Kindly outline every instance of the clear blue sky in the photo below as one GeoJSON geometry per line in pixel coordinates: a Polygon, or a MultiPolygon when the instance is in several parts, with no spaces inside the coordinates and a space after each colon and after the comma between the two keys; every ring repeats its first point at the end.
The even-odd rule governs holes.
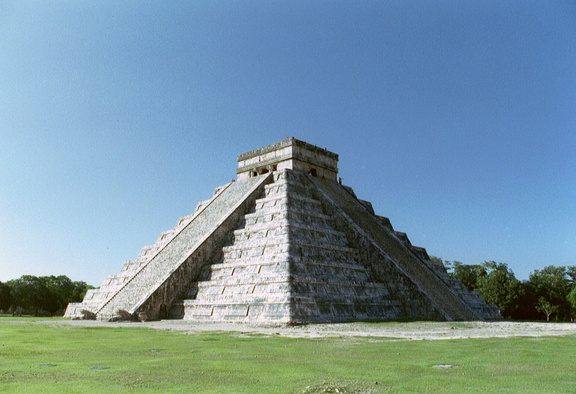
{"type": "Polygon", "coordinates": [[[122,265],[196,207],[197,202],[210,197],[214,188],[235,178],[236,155],[292,136],[338,153],[343,182],[353,187],[360,198],[371,201],[379,214],[389,217],[397,230],[406,232],[414,245],[425,247],[430,254],[474,265],[490,259],[507,263],[521,280],[546,265],[576,265],[576,2],[572,1],[265,1],[5,1],[0,2],[0,281],[24,275],[63,275],[98,286],[106,275],[118,273],[122,265]]]}

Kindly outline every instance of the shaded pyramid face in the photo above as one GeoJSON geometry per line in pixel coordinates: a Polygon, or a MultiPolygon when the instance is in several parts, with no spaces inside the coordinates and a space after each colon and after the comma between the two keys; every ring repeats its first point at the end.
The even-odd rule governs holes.
{"type": "Polygon", "coordinates": [[[352,189],[337,183],[337,155],[293,138],[238,156],[238,180],[217,188],[212,198],[199,203],[194,213],[180,219],[174,229],[162,233],[156,244],[144,248],[137,259],[126,262],[120,273],[106,278],[100,289],[89,291],[82,303],[71,303],[65,315],[72,318],[133,319],[145,315],[148,319],[175,318],[196,321],[224,322],[289,323],[383,320],[399,318],[447,320],[472,320],[498,317],[497,307],[486,304],[477,293],[467,291],[461,282],[449,276],[442,264],[432,261],[424,249],[412,246],[406,234],[395,231],[387,218],[374,214],[370,203],[358,199],[352,189]]]}
{"type": "Polygon", "coordinates": [[[375,281],[369,268],[360,263],[359,251],[350,247],[345,233],[335,229],[332,218],[324,213],[320,202],[311,195],[309,182],[304,175],[288,170],[274,173],[274,181],[266,186],[262,197],[254,202],[253,211],[244,216],[242,228],[233,231],[233,241],[223,248],[223,253],[211,264],[204,267],[200,280],[192,284],[187,293],[190,298],[176,303],[172,311],[172,317],[181,317],[185,319],[211,321],[283,322],[347,321],[397,318],[401,315],[401,303],[391,298],[386,285],[375,281]]]}

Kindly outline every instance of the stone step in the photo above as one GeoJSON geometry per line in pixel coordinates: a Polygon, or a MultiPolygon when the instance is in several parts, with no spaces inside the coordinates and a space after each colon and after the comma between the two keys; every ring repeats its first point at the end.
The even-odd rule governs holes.
{"type": "Polygon", "coordinates": [[[288,236],[277,235],[273,235],[269,237],[258,238],[245,240],[239,240],[235,242],[231,245],[228,245],[222,248],[222,251],[225,255],[234,251],[248,250],[257,248],[261,248],[266,247],[273,248],[278,245],[287,244],[288,242],[288,236]]]}
{"type": "Polygon", "coordinates": [[[291,243],[291,247],[295,250],[294,255],[295,257],[299,257],[305,254],[302,250],[306,250],[307,254],[311,254],[315,256],[321,255],[330,260],[334,254],[348,254],[349,256],[353,256],[357,255],[357,251],[354,249],[346,246],[342,246],[334,245],[327,243],[322,243],[314,244],[310,243],[310,240],[296,240],[291,243]],[[297,251],[299,247],[301,251],[297,251]]]}
{"type": "Polygon", "coordinates": [[[289,244],[285,242],[284,243],[270,244],[263,242],[259,242],[259,245],[254,245],[250,247],[241,247],[237,245],[227,246],[223,251],[223,259],[229,262],[233,260],[247,258],[254,258],[261,257],[267,260],[268,258],[277,254],[283,253],[289,248],[289,244]]]}
{"type": "Polygon", "coordinates": [[[198,283],[211,283],[215,284],[238,283],[269,283],[277,281],[286,280],[288,275],[298,276],[303,278],[307,277],[314,278],[318,281],[324,283],[328,281],[344,286],[362,284],[370,280],[370,271],[361,269],[348,270],[340,268],[328,267],[309,267],[306,269],[295,269],[289,272],[272,266],[263,266],[259,267],[254,265],[245,267],[241,270],[230,269],[213,271],[198,283]]]}
{"type": "Polygon", "coordinates": [[[208,288],[198,292],[195,299],[200,302],[209,303],[221,303],[250,302],[266,302],[272,298],[277,297],[283,298],[287,297],[288,289],[281,286],[276,286],[268,287],[264,289],[260,289],[256,286],[257,290],[261,290],[252,292],[249,286],[245,287],[228,287],[228,286],[223,289],[223,293],[218,293],[219,288],[208,288]]]}
{"type": "Polygon", "coordinates": [[[312,276],[303,274],[294,274],[289,277],[282,272],[259,274],[255,272],[247,272],[236,276],[216,276],[207,281],[201,281],[196,284],[197,298],[202,294],[250,293],[288,291],[294,291],[300,293],[318,291],[322,293],[358,295],[364,295],[371,292],[380,296],[389,294],[387,288],[382,284],[374,282],[367,282],[368,278],[360,272],[346,277],[335,278],[328,274],[316,274],[312,276]],[[293,287],[288,286],[289,280],[293,287]]]}
{"type": "Polygon", "coordinates": [[[358,277],[356,281],[355,278],[333,277],[329,275],[316,274],[313,276],[308,276],[304,274],[291,274],[293,284],[297,283],[303,286],[323,286],[346,287],[358,287],[365,286],[374,289],[381,289],[386,292],[388,291],[386,286],[377,282],[369,282],[363,281],[364,278],[358,277]]]}
{"type": "Polygon", "coordinates": [[[241,265],[229,266],[225,268],[217,268],[210,270],[210,280],[212,281],[227,277],[240,277],[244,280],[249,281],[248,283],[254,283],[273,279],[274,278],[283,276],[284,277],[288,276],[288,271],[286,268],[289,264],[283,264],[279,264],[241,265]]]}
{"type": "Polygon", "coordinates": [[[248,273],[236,278],[231,276],[212,278],[207,281],[203,281],[197,282],[197,289],[203,289],[213,287],[217,287],[222,288],[228,286],[238,286],[243,285],[252,286],[256,285],[261,286],[268,286],[273,284],[284,283],[288,283],[288,275],[284,273],[271,273],[252,275],[248,273]]]}
{"type": "Polygon", "coordinates": [[[367,267],[350,266],[344,267],[341,265],[324,265],[314,264],[298,266],[293,263],[291,271],[292,275],[297,275],[313,277],[315,276],[324,280],[325,277],[342,278],[340,281],[345,283],[354,280],[369,281],[371,276],[371,272],[367,267]]]}
{"type": "Polygon", "coordinates": [[[264,239],[268,239],[270,243],[275,241],[273,240],[280,237],[286,237],[289,230],[289,226],[285,225],[279,225],[277,226],[263,226],[260,228],[255,229],[250,227],[234,231],[232,242],[234,244],[241,242],[251,242],[255,240],[264,239]]]}
{"type": "Polygon", "coordinates": [[[354,301],[379,302],[390,297],[389,293],[376,288],[369,289],[374,293],[371,293],[365,289],[346,287],[348,288],[343,287],[338,289],[330,289],[330,291],[325,291],[323,287],[313,286],[306,288],[295,288],[293,295],[314,297],[312,298],[330,300],[339,299],[344,299],[351,302],[354,301]]]}
{"type": "Polygon", "coordinates": [[[265,191],[266,195],[272,194],[281,193],[285,191],[289,188],[299,191],[299,195],[305,195],[309,194],[308,188],[297,178],[285,178],[281,177],[277,178],[271,183],[266,186],[265,191]]]}
{"type": "Polygon", "coordinates": [[[274,222],[280,222],[286,225],[289,223],[297,223],[315,225],[321,227],[330,227],[332,222],[331,217],[320,212],[310,211],[303,208],[295,208],[287,206],[280,207],[269,208],[256,211],[245,215],[244,219],[245,227],[265,224],[266,225],[274,225],[274,222]]]}
{"type": "Polygon", "coordinates": [[[280,323],[286,323],[290,321],[290,304],[285,301],[279,301],[275,303],[255,304],[224,304],[208,305],[186,304],[179,304],[172,309],[180,308],[183,319],[192,319],[196,321],[241,322],[255,322],[259,319],[264,322],[271,323],[275,322],[280,323]]]}
{"type": "Polygon", "coordinates": [[[240,256],[236,256],[226,255],[215,264],[221,264],[234,266],[240,264],[240,265],[257,264],[271,264],[281,262],[286,260],[286,256],[278,253],[276,254],[267,254],[265,249],[265,255],[255,253],[249,256],[246,253],[240,256]]]}
{"type": "MultiPolygon", "coordinates": [[[[296,193],[286,193],[284,190],[280,193],[275,193],[265,194],[263,197],[256,200],[256,209],[262,208],[266,206],[271,206],[276,205],[280,203],[285,204],[289,202],[300,201],[309,203],[312,209],[317,209],[321,208],[321,203],[310,196],[308,192],[306,194],[296,193]],[[272,204],[267,204],[270,202],[272,204]]],[[[269,188],[274,188],[278,189],[279,184],[274,183],[266,186],[269,188]]],[[[286,187],[290,186],[289,184],[285,184],[281,187],[286,187]]]]}
{"type": "Polygon", "coordinates": [[[180,301],[181,304],[185,306],[213,306],[220,305],[218,306],[233,305],[247,305],[255,302],[272,304],[279,303],[286,303],[288,300],[287,294],[282,293],[276,294],[267,294],[265,298],[256,295],[250,294],[237,295],[232,297],[221,297],[220,301],[215,298],[205,299],[188,299],[180,301]]]}
{"type": "Polygon", "coordinates": [[[314,234],[317,236],[323,236],[326,238],[337,238],[346,241],[346,235],[344,232],[338,231],[329,226],[320,226],[308,223],[296,222],[290,224],[286,221],[279,221],[277,222],[260,223],[259,225],[249,225],[234,231],[234,235],[233,242],[247,241],[256,238],[263,238],[277,236],[284,236],[290,233],[295,236],[306,236],[309,234],[314,234]]]}
{"type": "Polygon", "coordinates": [[[369,268],[357,262],[345,260],[345,262],[329,261],[315,261],[312,263],[307,259],[301,259],[297,261],[291,257],[283,256],[278,256],[284,258],[275,262],[263,261],[259,259],[245,260],[238,260],[238,262],[233,262],[229,263],[225,262],[212,265],[206,268],[214,273],[222,271],[228,274],[232,275],[232,269],[244,267],[258,267],[260,273],[268,270],[299,271],[309,269],[327,269],[332,268],[347,271],[353,271],[370,272],[369,268]]]}
{"type": "Polygon", "coordinates": [[[297,304],[293,313],[292,322],[297,324],[299,320],[308,323],[324,323],[338,321],[338,322],[371,321],[378,321],[394,319],[398,317],[402,307],[392,305],[372,304],[349,304],[327,303],[319,305],[317,304],[297,304]]]}
{"type": "MultiPolygon", "coordinates": [[[[300,252],[297,245],[292,245],[293,253],[292,251],[289,258],[291,262],[305,264],[313,259],[317,265],[326,264],[349,266],[363,266],[357,258],[358,254],[357,250],[347,251],[339,251],[331,249],[318,249],[310,252],[315,253],[308,253],[300,252]]],[[[273,248],[264,249],[264,255],[261,250],[253,253],[234,254],[235,252],[225,255],[222,261],[214,264],[224,264],[229,266],[255,264],[268,264],[286,261],[287,257],[279,253],[274,253],[268,254],[267,251],[273,248]]],[[[287,248],[291,246],[287,244],[283,245],[277,245],[277,247],[285,247],[287,248]]]]}
{"type": "Polygon", "coordinates": [[[291,228],[290,235],[290,242],[296,244],[306,244],[312,242],[323,247],[347,248],[348,241],[345,235],[346,234],[329,231],[324,231],[320,230],[299,228],[300,229],[291,228]]]}
{"type": "MultiPolygon", "coordinates": [[[[279,249],[280,245],[290,244],[298,246],[307,245],[314,241],[317,248],[328,249],[333,249],[342,252],[345,250],[354,250],[347,246],[347,240],[340,234],[321,232],[305,231],[299,232],[292,229],[289,234],[284,235],[280,234],[273,234],[266,237],[264,233],[262,237],[235,240],[233,244],[223,247],[222,251],[225,256],[236,251],[248,251],[257,248],[266,248],[266,249],[280,252],[287,248],[279,249]]],[[[246,256],[246,253],[241,254],[246,256]]]]}

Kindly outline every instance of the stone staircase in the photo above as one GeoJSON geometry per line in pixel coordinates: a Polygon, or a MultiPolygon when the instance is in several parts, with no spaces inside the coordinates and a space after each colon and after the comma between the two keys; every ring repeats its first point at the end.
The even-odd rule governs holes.
{"type": "Polygon", "coordinates": [[[161,317],[172,302],[175,295],[181,293],[203,264],[203,260],[215,244],[222,243],[229,226],[235,226],[237,220],[244,212],[245,206],[253,194],[258,194],[260,189],[270,176],[261,176],[231,183],[222,188],[210,201],[201,208],[187,224],[164,245],[161,245],[150,260],[101,306],[96,312],[98,319],[112,319],[124,316],[131,316],[138,312],[145,312],[149,318],[161,317]]]}
{"type": "MultiPolygon", "coordinates": [[[[191,222],[196,215],[201,211],[201,207],[209,203],[213,199],[209,199],[198,204],[194,213],[180,218],[173,229],[163,232],[153,245],[144,246],[136,259],[126,261],[118,274],[107,276],[99,288],[88,290],[82,303],[69,303],[64,316],[77,319],[89,317],[95,317],[96,312],[115,294],[141,270],[155,255],[164,246],[187,225],[191,222]]],[[[220,188],[217,188],[213,196],[215,198],[220,188]]]]}

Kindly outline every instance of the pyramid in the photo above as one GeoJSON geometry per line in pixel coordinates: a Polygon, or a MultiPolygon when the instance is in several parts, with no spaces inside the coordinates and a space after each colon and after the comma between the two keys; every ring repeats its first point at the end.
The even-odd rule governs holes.
{"type": "Polygon", "coordinates": [[[365,321],[397,319],[456,320],[482,320],[500,317],[497,307],[485,303],[478,293],[468,291],[459,280],[450,277],[441,263],[431,260],[425,249],[412,245],[405,233],[395,231],[387,218],[375,214],[371,204],[358,198],[352,188],[342,185],[338,178],[338,154],[293,138],[288,139],[238,156],[237,180],[216,188],[211,199],[199,203],[193,214],[181,218],[173,229],[162,233],[154,245],[143,248],[137,259],[125,262],[120,274],[106,277],[100,288],[88,291],[82,303],[69,303],[65,316],[73,318],[95,318],[103,320],[132,319],[178,319],[207,322],[294,323],[365,321]]]}

